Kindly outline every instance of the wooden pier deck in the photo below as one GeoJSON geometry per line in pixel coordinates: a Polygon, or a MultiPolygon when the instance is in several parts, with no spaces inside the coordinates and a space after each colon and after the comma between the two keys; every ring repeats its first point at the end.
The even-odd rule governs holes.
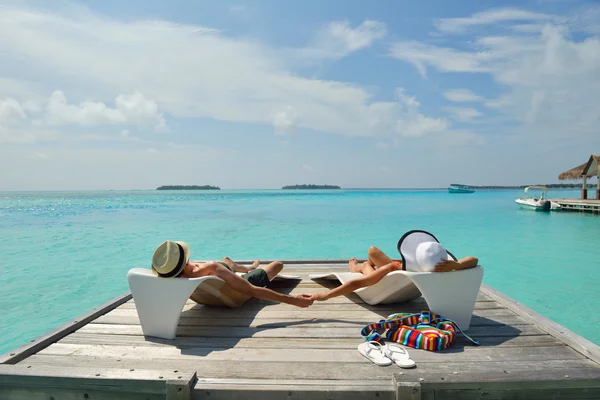
{"type": "MultiPolygon", "coordinates": [[[[188,301],[182,315],[176,340],[143,337],[133,301],[127,294],[0,358],[0,398],[4,400],[117,399],[213,399],[372,399],[376,400],[409,399],[447,400],[458,399],[600,399],[600,347],[484,285],[480,290],[469,334],[481,342],[481,347],[473,346],[460,336],[450,348],[441,352],[430,352],[408,348],[416,369],[404,370],[396,366],[378,367],[357,353],[357,345],[362,341],[359,332],[364,325],[396,312],[417,312],[427,308],[423,299],[392,305],[369,306],[354,294],[321,302],[304,309],[252,299],[237,310],[203,306],[188,301]]],[[[336,284],[308,280],[308,274],[347,269],[345,262],[310,264],[286,263],[286,273],[301,275],[304,280],[273,286],[277,290],[293,294],[325,291],[336,284]]]]}
{"type": "Polygon", "coordinates": [[[581,212],[600,213],[600,200],[592,199],[585,199],[563,198],[554,198],[549,200],[556,202],[561,205],[562,208],[561,211],[576,211],[581,212]]]}

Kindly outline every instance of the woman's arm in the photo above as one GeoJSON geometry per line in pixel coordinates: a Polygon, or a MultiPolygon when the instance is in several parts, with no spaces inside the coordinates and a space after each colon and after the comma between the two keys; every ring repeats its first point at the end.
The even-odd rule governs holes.
{"type": "Polygon", "coordinates": [[[323,301],[336,297],[351,293],[360,288],[370,286],[378,282],[386,275],[390,272],[398,269],[397,264],[395,263],[391,263],[376,269],[373,273],[349,281],[325,293],[315,294],[311,295],[312,300],[323,301]]]}
{"type": "Polygon", "coordinates": [[[434,272],[449,272],[457,270],[468,269],[476,267],[478,263],[478,259],[472,256],[468,256],[458,261],[450,260],[443,260],[434,267],[434,272]]]}

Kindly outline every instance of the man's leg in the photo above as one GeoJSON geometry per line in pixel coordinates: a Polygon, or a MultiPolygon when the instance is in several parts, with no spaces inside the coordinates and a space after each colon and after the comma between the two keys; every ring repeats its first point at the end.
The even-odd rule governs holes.
{"type": "Polygon", "coordinates": [[[226,263],[230,268],[233,272],[241,272],[246,273],[259,267],[260,262],[259,260],[255,260],[252,265],[253,266],[247,267],[242,265],[235,262],[228,257],[223,257],[222,262],[226,263]]]}
{"type": "Polygon", "coordinates": [[[283,270],[284,266],[282,262],[276,261],[275,261],[263,266],[259,266],[258,269],[262,269],[265,270],[270,281],[283,270]]]}
{"type": "Polygon", "coordinates": [[[368,255],[369,263],[377,267],[381,267],[390,263],[395,262],[382,251],[375,246],[371,246],[368,251],[368,255]]]}

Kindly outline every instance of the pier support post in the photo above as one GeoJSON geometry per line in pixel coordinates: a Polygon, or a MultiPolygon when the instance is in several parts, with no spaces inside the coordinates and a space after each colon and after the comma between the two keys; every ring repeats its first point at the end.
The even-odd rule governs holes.
{"type": "Polygon", "coordinates": [[[585,200],[586,199],[587,199],[588,192],[587,191],[587,176],[585,175],[583,176],[582,189],[582,193],[581,198],[585,200]]]}

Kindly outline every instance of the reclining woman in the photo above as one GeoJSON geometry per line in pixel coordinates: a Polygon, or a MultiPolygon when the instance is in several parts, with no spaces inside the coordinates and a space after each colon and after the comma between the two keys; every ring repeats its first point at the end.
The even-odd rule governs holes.
{"type": "Polygon", "coordinates": [[[403,270],[418,272],[448,272],[477,267],[478,261],[477,257],[469,256],[458,260],[441,245],[433,235],[423,231],[410,231],[401,238],[398,244],[398,248],[407,266],[400,260],[393,260],[378,248],[373,246],[368,249],[368,260],[360,264],[354,256],[349,262],[350,272],[361,273],[363,276],[348,281],[326,293],[312,294],[311,298],[315,301],[323,301],[351,293],[360,288],[370,286],[375,284],[392,271],[403,270]]]}
{"type": "Polygon", "coordinates": [[[187,278],[194,278],[211,275],[221,278],[233,289],[248,296],[270,301],[286,303],[300,307],[308,307],[314,302],[307,293],[295,296],[291,296],[274,291],[266,287],[270,281],[282,271],[283,263],[276,261],[261,267],[258,259],[249,267],[243,266],[226,257],[219,261],[210,261],[202,262],[189,260],[190,248],[185,242],[177,241],[165,241],[155,250],[152,261],[152,269],[159,277],[168,278],[182,277],[187,278]],[[241,277],[234,272],[245,272],[241,277]]]}

